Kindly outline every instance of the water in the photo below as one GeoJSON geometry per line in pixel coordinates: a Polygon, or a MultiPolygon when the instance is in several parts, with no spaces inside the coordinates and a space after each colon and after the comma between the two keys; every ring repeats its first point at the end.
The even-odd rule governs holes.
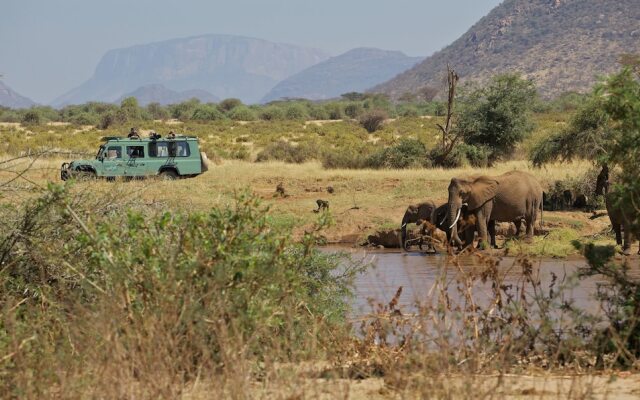
{"type": "MultiPolygon", "coordinates": [[[[417,304],[425,304],[437,294],[433,286],[444,279],[449,283],[449,293],[454,302],[462,302],[462,296],[456,289],[456,277],[461,275],[457,267],[446,264],[447,255],[427,255],[419,253],[404,253],[400,251],[349,249],[342,248],[338,250],[350,252],[353,259],[372,263],[374,267],[357,277],[355,284],[355,298],[352,305],[352,319],[374,312],[372,305],[389,303],[400,286],[402,291],[397,307],[404,313],[412,313],[417,311],[417,304]]],[[[566,299],[572,301],[576,306],[596,314],[600,308],[599,302],[594,297],[599,283],[605,283],[604,277],[590,277],[579,280],[571,279],[581,267],[586,266],[586,261],[582,259],[565,260],[549,259],[533,260],[533,275],[539,279],[541,284],[540,288],[548,293],[555,274],[556,278],[555,291],[562,285],[569,286],[563,292],[566,299]]],[[[512,257],[503,257],[498,266],[498,270],[506,285],[513,285],[512,293],[516,294],[516,288],[521,286],[524,280],[521,265],[512,257]]],[[[492,297],[491,282],[482,283],[478,281],[473,284],[472,297],[478,305],[487,305],[492,297]]],[[[460,259],[460,271],[464,273],[482,270],[481,264],[475,255],[460,259]]],[[[632,262],[631,276],[640,277],[640,271],[637,260],[632,262]]],[[[530,283],[524,291],[532,295],[530,283]]]]}

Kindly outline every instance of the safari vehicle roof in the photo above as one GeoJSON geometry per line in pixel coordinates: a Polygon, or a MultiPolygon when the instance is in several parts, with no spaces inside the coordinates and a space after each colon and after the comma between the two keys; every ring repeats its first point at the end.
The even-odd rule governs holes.
{"type": "Polygon", "coordinates": [[[106,136],[101,138],[101,141],[105,142],[105,144],[114,142],[119,143],[144,143],[162,141],[175,141],[180,140],[197,141],[198,138],[193,136],[188,136],[178,135],[173,138],[164,137],[156,138],[145,137],[141,138],[134,138],[115,136],[106,136]]]}

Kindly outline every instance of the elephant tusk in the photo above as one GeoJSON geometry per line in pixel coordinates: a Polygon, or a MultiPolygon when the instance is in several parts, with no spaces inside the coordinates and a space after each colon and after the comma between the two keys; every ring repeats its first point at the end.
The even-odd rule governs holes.
{"type": "Polygon", "coordinates": [[[459,209],[455,220],[451,226],[448,228],[451,229],[455,226],[459,219],[461,213],[461,209],[459,209]]]}
{"type": "Polygon", "coordinates": [[[445,223],[447,216],[446,214],[443,219],[440,223],[439,225],[441,226],[445,223]]]}
{"type": "Polygon", "coordinates": [[[406,227],[407,223],[403,223],[401,226],[402,230],[403,229],[406,227]]]}

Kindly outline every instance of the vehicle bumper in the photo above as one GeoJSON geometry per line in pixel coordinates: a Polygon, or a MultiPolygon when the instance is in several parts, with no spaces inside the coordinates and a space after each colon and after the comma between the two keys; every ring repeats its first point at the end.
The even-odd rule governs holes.
{"type": "Polygon", "coordinates": [[[71,173],[70,164],[68,163],[63,163],[61,167],[60,175],[62,180],[65,181],[71,178],[71,173]]]}

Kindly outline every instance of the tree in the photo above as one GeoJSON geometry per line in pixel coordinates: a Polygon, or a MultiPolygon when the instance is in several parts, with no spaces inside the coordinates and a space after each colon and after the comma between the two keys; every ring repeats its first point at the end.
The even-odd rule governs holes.
{"type": "Polygon", "coordinates": [[[128,121],[129,120],[139,120],[141,117],[141,113],[139,105],[137,99],[134,97],[128,97],[123,99],[121,103],[120,109],[128,121]]]}
{"type": "Polygon", "coordinates": [[[236,98],[229,98],[222,101],[218,104],[218,107],[222,112],[227,113],[237,107],[243,105],[242,101],[236,98]]]}
{"type": "Polygon", "coordinates": [[[458,121],[458,129],[464,137],[464,143],[489,149],[489,164],[512,154],[516,145],[521,141],[534,129],[530,116],[530,109],[537,95],[535,87],[531,81],[523,79],[519,74],[505,74],[494,77],[488,86],[473,91],[465,101],[465,106],[458,121]]]}

